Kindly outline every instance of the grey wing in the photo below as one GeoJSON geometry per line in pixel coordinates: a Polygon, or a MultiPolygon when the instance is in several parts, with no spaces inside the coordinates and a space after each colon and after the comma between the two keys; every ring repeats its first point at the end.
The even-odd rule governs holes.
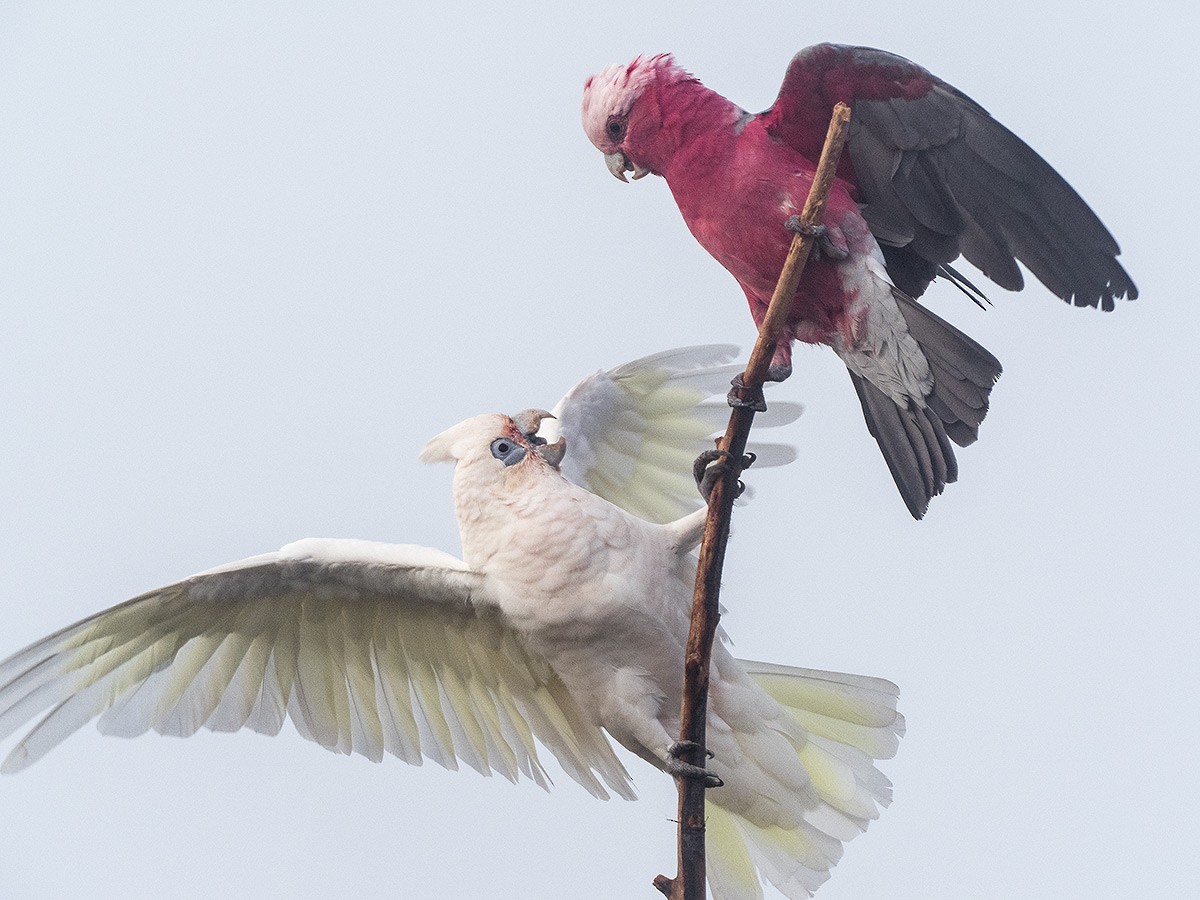
{"type": "Polygon", "coordinates": [[[864,214],[883,249],[894,284],[910,296],[919,296],[936,274],[945,275],[978,298],[979,291],[948,265],[960,254],[1003,287],[1014,291],[1024,286],[1018,260],[1057,296],[1078,306],[1099,306],[1110,311],[1119,297],[1137,298],[1137,288],[1116,258],[1120,249],[1109,231],[1081,197],[1045,160],[968,96],[905,58],[871,48],[824,44],[806,49],[792,59],[777,103],[764,114],[772,133],[808,156],[819,143],[833,103],[841,100],[852,104],[849,155],[864,214]]]}
{"type": "Polygon", "coordinates": [[[43,716],[11,751],[0,770],[11,773],[28,766],[93,718],[105,734],[132,736],[151,730],[187,737],[198,730],[233,731],[246,727],[273,736],[290,717],[299,734],[333,751],[381,760],[385,751],[416,765],[426,757],[455,770],[460,760],[486,775],[495,771],[514,781],[522,774],[547,787],[536,741],[554,753],[568,774],[596,796],[633,796],[627,775],[602,732],[590,722],[554,671],[533,653],[485,597],[485,577],[451,556],[429,548],[358,541],[309,540],[155,590],[61,630],[0,662],[0,740],[38,716],[43,716]]]}
{"type": "Polygon", "coordinates": [[[1018,290],[1024,285],[1018,259],[1055,295],[1076,305],[1113,309],[1117,298],[1138,296],[1136,287],[1116,258],[1120,249],[1110,233],[1075,190],[1032,149],[969,98],[940,81],[923,99],[860,100],[854,104],[850,153],[865,202],[864,214],[883,246],[894,279],[914,272],[925,281],[906,285],[918,294],[930,280],[924,275],[953,261],[959,253],[1005,289],[1018,290]]]}

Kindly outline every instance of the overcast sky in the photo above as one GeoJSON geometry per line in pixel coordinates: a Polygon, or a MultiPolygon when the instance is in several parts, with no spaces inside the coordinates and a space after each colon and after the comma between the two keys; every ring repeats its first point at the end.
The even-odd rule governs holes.
{"type": "MultiPolygon", "coordinates": [[[[909,732],[887,771],[896,801],[847,851],[820,899],[1173,898],[1200,879],[1197,563],[1196,288],[1195,5],[1013,2],[593,4],[592,3],[4,3],[0,17],[0,657],[84,615],[187,574],[307,536],[363,537],[458,549],[446,468],[423,468],[415,457],[429,436],[475,413],[551,405],[580,376],[671,345],[753,340],[741,289],[689,236],[661,179],[619,185],[579,127],[579,95],[586,75],[642,51],[670,50],[708,85],[753,111],[771,104],[792,53],[822,39],[884,47],[914,59],[974,97],[1056,165],[1114,231],[1143,298],[1110,314],[1069,308],[1035,284],[981,312],[946,284],[927,293],[928,304],[992,350],[1006,366],[978,444],[959,453],[961,476],[916,524],[898,497],[841,365],[827,349],[797,350],[795,375],[776,395],[804,402],[807,413],[786,431],[801,459],[785,471],[750,473],[758,498],[738,511],[725,579],[726,625],[743,657],[889,677],[899,684],[909,732]]],[[[666,776],[631,758],[641,801],[598,803],[563,775],[550,795],[529,784],[332,755],[287,728],[277,739],[245,734],[119,740],[85,729],[27,772],[0,780],[0,888],[8,897],[315,896],[652,898],[651,877],[674,871],[674,786],[666,776]]]]}

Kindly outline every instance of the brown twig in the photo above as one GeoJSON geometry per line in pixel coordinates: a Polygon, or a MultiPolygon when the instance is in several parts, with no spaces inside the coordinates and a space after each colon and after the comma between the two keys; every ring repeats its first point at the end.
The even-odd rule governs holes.
{"type": "MultiPolygon", "coordinates": [[[[685,656],[680,741],[702,749],[706,740],[707,698],[711,652],[719,618],[719,590],[734,501],[754,411],[750,406],[733,407],[726,433],[717,446],[728,453],[724,474],[713,488],[699,558],[689,636],[685,656]]],[[[659,874],[652,883],[671,900],[705,900],[705,785],[699,778],[680,778],[679,783],[678,873],[674,879],[659,874]]],[[[766,379],[769,365],[814,241],[813,234],[798,234],[794,237],[743,379],[743,388],[735,389],[743,400],[759,394],[766,379]]],[[[801,224],[810,228],[821,222],[849,125],[850,109],[840,102],[835,108],[817,170],[801,216],[801,224]]],[[[689,762],[700,767],[706,764],[703,750],[695,749],[689,762]]]]}

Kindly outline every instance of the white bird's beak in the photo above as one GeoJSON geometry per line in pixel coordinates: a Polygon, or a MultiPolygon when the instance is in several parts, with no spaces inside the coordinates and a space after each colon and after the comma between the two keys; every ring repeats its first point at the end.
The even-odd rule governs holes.
{"type": "Polygon", "coordinates": [[[624,182],[628,181],[625,175],[626,170],[632,172],[632,179],[635,181],[651,173],[649,169],[632,164],[624,153],[619,152],[605,154],[605,159],[608,170],[617,178],[624,182]]]}
{"type": "Polygon", "coordinates": [[[515,424],[528,440],[535,452],[554,468],[558,469],[566,452],[566,443],[565,438],[561,436],[552,444],[548,443],[546,439],[536,435],[542,421],[547,418],[552,419],[556,418],[552,413],[539,409],[526,409],[512,417],[515,424]]]}
{"type": "Polygon", "coordinates": [[[565,437],[561,436],[552,444],[544,444],[536,447],[535,452],[539,455],[550,465],[557,470],[566,454],[566,442],[565,437]]]}
{"type": "Polygon", "coordinates": [[[523,410],[512,417],[514,422],[520,431],[528,438],[533,438],[539,429],[542,421],[546,419],[554,419],[555,417],[551,412],[534,408],[523,410]]]}

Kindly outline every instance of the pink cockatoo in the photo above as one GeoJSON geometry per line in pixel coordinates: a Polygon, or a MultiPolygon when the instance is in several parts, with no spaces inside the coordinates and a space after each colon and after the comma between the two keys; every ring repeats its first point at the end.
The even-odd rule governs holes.
{"type": "Polygon", "coordinates": [[[847,153],[842,156],[817,247],[800,284],[786,334],[775,349],[770,377],[781,381],[791,372],[791,341],[828,344],[850,371],[868,426],[913,517],[922,518],[930,499],[958,476],[952,441],[963,447],[975,440],[1001,366],[984,348],[914,301],[939,274],[980,302],[982,293],[950,265],[960,254],[1005,289],[1022,288],[1021,262],[1056,295],[1076,305],[1113,309],[1115,298],[1137,298],[1137,289],[1116,258],[1120,250],[1109,232],[1078,194],[1036,153],[963,93],[903,57],[870,48],[820,44],[794,56],[775,104],[759,115],[750,114],[701,84],[666,54],[642,56],[588,78],[581,107],[585,131],[620,180],[652,173],[664,177],[693,236],[738,279],[757,325],[761,324],[809,189],[835,102],[844,101],[853,109],[847,153]]]}
{"type": "Polygon", "coordinates": [[[808,897],[829,875],[846,842],[861,833],[891,799],[891,784],[873,762],[894,755],[904,728],[895,685],[882,679],[737,660],[722,641],[714,648],[708,709],[709,771],[677,759],[682,673],[703,508],[657,524],[632,514],[624,506],[654,515],[700,503],[676,490],[688,482],[696,441],[711,430],[713,409],[703,402],[729,375],[726,347],[696,347],[659,354],[585,379],[558,405],[557,441],[537,432],[547,413],[477,415],[431,439],[421,457],[427,462],[450,462],[463,558],[425,547],[357,540],[307,539],[152,590],[37,641],[0,663],[0,739],[34,722],[0,766],[5,773],[23,770],[94,718],[105,733],[134,736],[152,729],[185,737],[202,729],[278,733],[289,718],[301,735],[335,752],[473,768],[549,786],[538,747],[549,749],[569,776],[598,798],[635,797],[630,776],[609,742],[610,737],[661,771],[722,781],[707,799],[709,877],[715,900],[761,900],[760,874],[790,898],[808,897]]]}

